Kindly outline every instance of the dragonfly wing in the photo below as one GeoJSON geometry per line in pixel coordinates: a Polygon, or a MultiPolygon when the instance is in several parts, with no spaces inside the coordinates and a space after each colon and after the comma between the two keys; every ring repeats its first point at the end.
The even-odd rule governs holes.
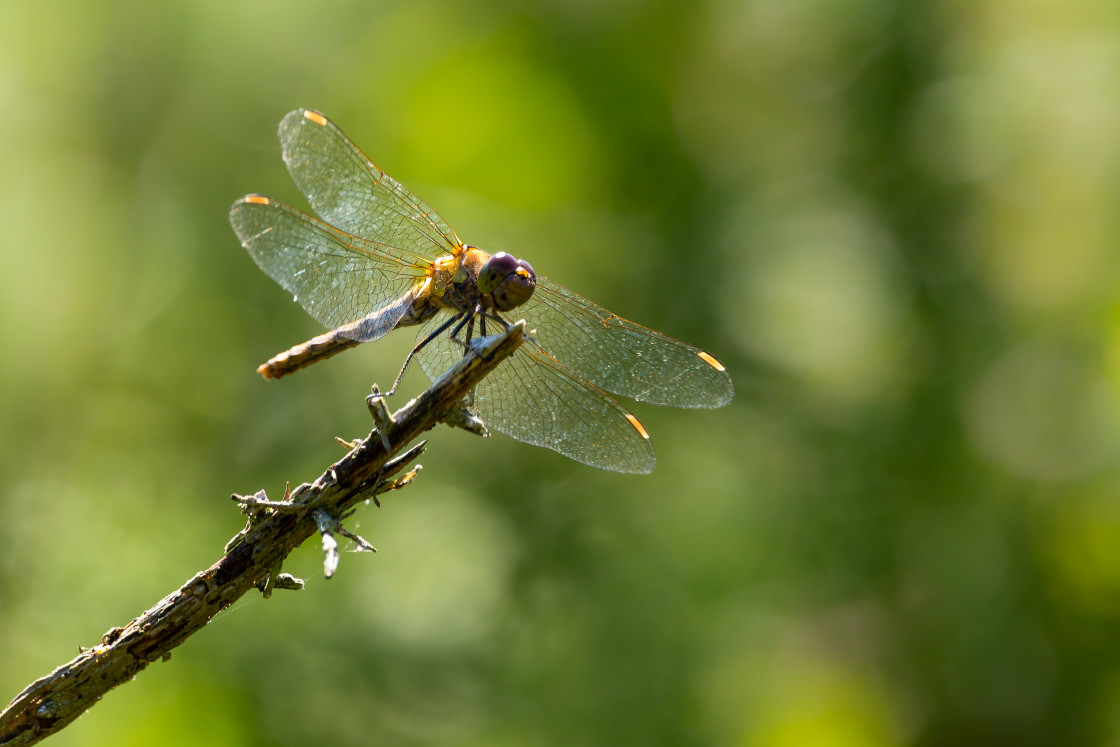
{"type": "Polygon", "coordinates": [[[437,213],[398,182],[375,166],[340,129],[320,113],[302,109],[287,114],[278,127],[283,157],[293,179],[315,211],[325,222],[368,240],[397,247],[407,247],[430,257],[453,253],[461,246],[456,234],[437,213]]]}
{"type": "MultiPolygon", "coordinates": [[[[547,448],[587,465],[607,470],[629,473],[650,473],[655,466],[655,455],[647,433],[634,416],[608,395],[553,359],[532,340],[527,341],[476,387],[474,403],[477,413],[487,426],[523,442],[547,448]]],[[[443,334],[419,352],[420,363],[428,377],[434,381],[463,355],[463,349],[443,334]]],[[[421,328],[418,340],[430,334],[441,320],[437,319],[421,328]]]]}
{"type": "Polygon", "coordinates": [[[348,327],[347,337],[365,342],[382,337],[408,310],[412,293],[427,273],[427,263],[406,253],[369,243],[334,228],[284,204],[259,195],[249,195],[235,202],[230,211],[230,222],[240,241],[263,271],[293,295],[310,315],[328,328],[348,327]]]}
{"type": "Polygon", "coordinates": [[[711,355],[693,346],[617,316],[557,283],[538,277],[536,290],[529,302],[509,313],[511,319],[524,318],[542,348],[576,373],[611,393],[654,404],[690,408],[723,406],[733,398],[733,382],[723,366],[711,355]]]}

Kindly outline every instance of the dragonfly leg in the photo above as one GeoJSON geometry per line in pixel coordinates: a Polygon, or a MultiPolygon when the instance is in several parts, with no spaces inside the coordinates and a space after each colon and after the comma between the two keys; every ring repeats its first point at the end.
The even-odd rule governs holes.
{"type": "Polygon", "coordinates": [[[469,341],[472,333],[474,321],[474,313],[463,312],[467,315],[452,331],[448,337],[451,341],[464,349],[464,356],[470,349],[469,341]],[[459,338],[459,332],[467,325],[467,343],[459,338]]]}
{"type": "MultiPolygon", "coordinates": [[[[470,342],[473,336],[473,331],[475,320],[475,314],[481,312],[477,306],[472,312],[467,313],[467,318],[461,321],[452,331],[449,336],[450,340],[463,348],[464,352],[464,357],[470,353],[471,347],[470,342]],[[466,325],[466,341],[461,340],[458,335],[466,325]]],[[[475,390],[473,387],[465,399],[465,407],[470,408],[474,406],[475,390]]],[[[462,417],[478,419],[460,407],[463,413],[462,417]]],[[[480,419],[477,423],[481,424],[480,419]]]]}
{"type": "MultiPolygon", "coordinates": [[[[391,396],[395,391],[402,379],[409,364],[415,355],[422,349],[450,327],[462,317],[462,312],[449,319],[415,346],[408,355],[397,376],[391,389],[382,396],[391,396]]],[[[459,325],[455,331],[462,327],[464,321],[460,321],[459,325]]]]}
{"type": "Polygon", "coordinates": [[[464,346],[465,350],[464,355],[470,348],[470,344],[474,335],[475,317],[472,315],[466,327],[465,342],[464,346]]]}
{"type": "MultiPolygon", "coordinates": [[[[503,331],[507,331],[511,327],[511,323],[499,314],[495,312],[489,312],[488,316],[502,326],[503,331]]],[[[528,339],[534,339],[535,341],[536,329],[527,331],[527,335],[528,339]]]]}
{"type": "Polygon", "coordinates": [[[498,314],[495,312],[487,312],[483,320],[487,317],[499,324],[503,331],[507,331],[511,324],[498,314]]]}
{"type": "MultiPolygon", "coordinates": [[[[488,319],[495,321],[502,327],[503,331],[508,330],[510,324],[495,313],[490,311],[484,311],[480,308],[475,311],[479,319],[480,337],[484,337],[488,336],[486,323],[488,319]]],[[[468,343],[470,338],[468,333],[468,343]]]]}

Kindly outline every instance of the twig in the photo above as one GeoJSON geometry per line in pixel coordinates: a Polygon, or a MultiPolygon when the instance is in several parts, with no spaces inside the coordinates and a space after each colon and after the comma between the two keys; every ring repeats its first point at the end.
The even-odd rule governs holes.
{"type": "Polygon", "coordinates": [[[262,491],[255,496],[234,496],[250,516],[248,526],[228,543],[225,555],[122,628],[112,627],[99,643],[27,687],[0,714],[0,746],[31,745],[65,727],[94,704],[110,689],[129,680],[153,661],[169,658],[170,652],[252,588],[259,588],[266,596],[274,588],[299,588],[303,582],[278,572],[284,559],[300,544],[321,529],[316,514],[326,522],[328,530],[339,531],[338,521],[350,508],[369,497],[407,485],[415,477],[416,469],[397,479],[393,477],[422,453],[423,443],[401,454],[408,443],[450,414],[478,382],[522,343],[525,323],[519,322],[502,335],[475,342],[474,350],[427,390],[388,418],[313,482],[285,492],[285,501],[269,501],[262,491]]]}

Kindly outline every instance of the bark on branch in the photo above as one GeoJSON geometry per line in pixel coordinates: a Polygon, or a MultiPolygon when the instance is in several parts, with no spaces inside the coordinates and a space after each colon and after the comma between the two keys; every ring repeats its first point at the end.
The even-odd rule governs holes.
{"type": "MultiPolygon", "coordinates": [[[[231,540],[223,557],[123,627],[111,628],[99,643],[25,688],[0,714],[0,746],[31,745],[65,727],[94,704],[110,689],[129,680],[151,663],[169,656],[170,652],[252,588],[258,588],[267,596],[273,588],[295,585],[289,577],[278,574],[283,561],[298,545],[317,532],[323,535],[329,575],[334,531],[349,535],[338,523],[355,504],[408,483],[416,470],[399,479],[394,477],[423,451],[423,443],[404,452],[411,441],[457,410],[457,406],[478,382],[523,342],[524,322],[516,323],[503,335],[476,341],[473,351],[422,394],[388,417],[374,413],[379,425],[366,438],[353,444],[348,454],[330,467],[313,483],[300,485],[280,502],[268,501],[263,492],[251,497],[234,496],[251,519],[245,529],[231,540]]],[[[384,401],[371,396],[371,412],[384,401]]]]}

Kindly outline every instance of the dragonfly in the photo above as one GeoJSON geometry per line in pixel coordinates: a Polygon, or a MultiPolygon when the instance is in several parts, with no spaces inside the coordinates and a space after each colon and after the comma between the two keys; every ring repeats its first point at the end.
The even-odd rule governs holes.
{"type": "Polygon", "coordinates": [[[229,219],[238,239],[261,269],[292,295],[311,316],[330,330],[275,356],[257,369],[264,378],[275,380],[362,343],[377,340],[397,328],[418,327],[417,341],[390,392],[395,390],[413,358],[433,382],[469,350],[473,336],[500,331],[523,317],[531,334],[515,352],[476,387],[468,405],[472,413],[491,428],[526,443],[547,448],[589,466],[625,473],[651,473],[657,460],[646,428],[612,394],[648,403],[685,408],[717,408],[731,402],[734,385],[724,365],[707,352],[616,315],[537,273],[529,263],[502,251],[492,255],[463,242],[439,214],[378,167],[332,122],[315,110],[299,109],[285,116],[278,127],[283,161],[317,218],[267,196],[249,193],[232,204],[229,219]]]}

